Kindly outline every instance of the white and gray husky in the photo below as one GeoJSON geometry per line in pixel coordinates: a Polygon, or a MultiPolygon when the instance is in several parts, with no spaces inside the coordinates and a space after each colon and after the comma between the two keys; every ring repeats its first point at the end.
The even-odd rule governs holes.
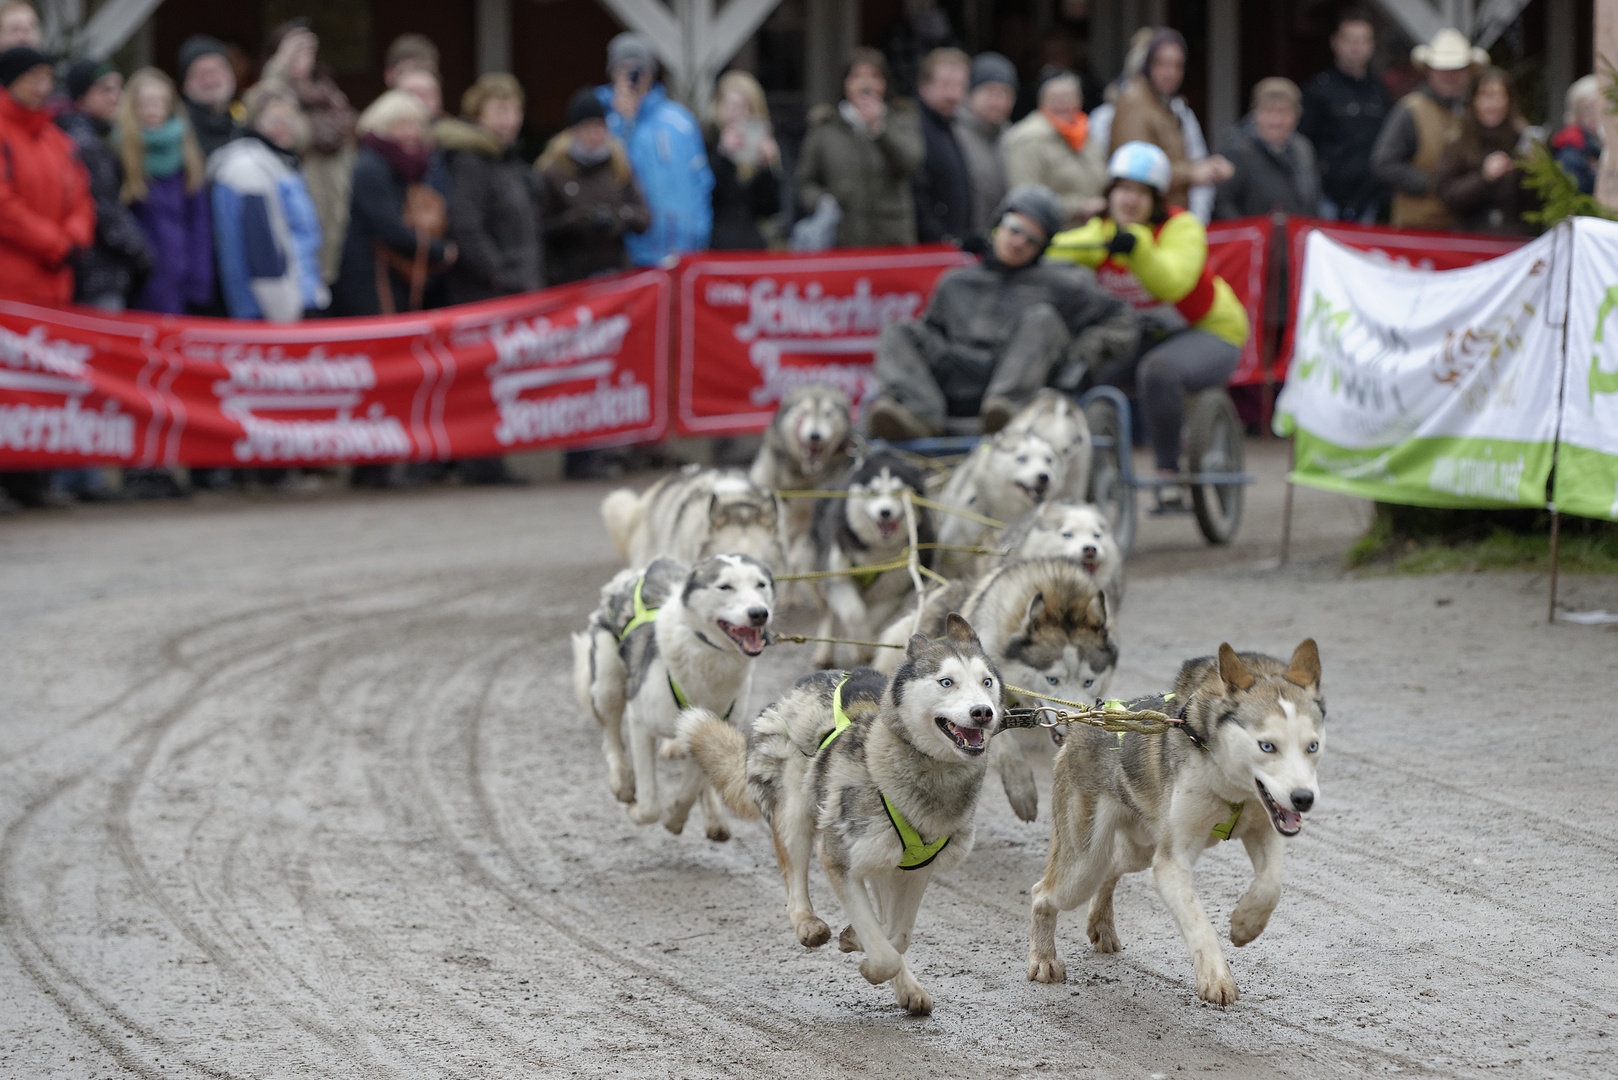
{"type": "MultiPolygon", "coordinates": [[[[1116,668],[1119,652],[1110,600],[1078,562],[1064,557],[1011,561],[971,581],[957,581],[925,598],[918,632],[929,635],[942,633],[947,613],[957,610],[976,628],[985,650],[1011,686],[1087,704],[1105,695],[1116,668]]],[[[998,771],[1013,811],[1026,822],[1037,817],[1038,792],[1022,741],[1040,737],[1033,732],[1010,732],[995,741],[989,764],[998,771]]],[[[905,641],[913,624],[913,608],[900,614],[884,631],[881,640],[894,646],[905,641]]],[[[898,649],[881,649],[873,666],[891,672],[902,663],[898,649]]],[[[1041,702],[1028,699],[1019,703],[1033,708],[1041,702]]]]}
{"type": "MultiPolygon", "coordinates": [[[[912,581],[905,568],[865,572],[857,568],[892,562],[905,556],[909,540],[903,494],[923,495],[925,479],[917,468],[890,451],[878,451],[860,459],[834,489],[846,490],[849,497],[818,500],[812,534],[815,570],[855,572],[823,578],[816,584],[823,610],[819,636],[867,640],[915,594],[912,581]]],[[[870,659],[870,647],[821,644],[814,653],[817,666],[862,663],[870,659]]],[[[934,539],[932,519],[925,509],[915,508],[919,544],[930,544],[934,539]]],[[[921,565],[933,566],[933,548],[918,552],[921,565]]]]}
{"type": "Polygon", "coordinates": [[[631,566],[640,567],[659,557],[669,557],[688,564],[721,553],[745,554],[782,573],[787,565],[779,531],[781,510],[772,490],[755,486],[743,471],[688,465],[639,494],[629,489],[616,489],[604,499],[600,510],[616,552],[631,566]]]}
{"type": "Polygon", "coordinates": [[[585,631],[573,634],[575,691],[579,702],[600,723],[612,791],[639,825],[661,820],[669,830],[679,834],[696,799],[704,798],[707,836],[718,841],[730,835],[719,807],[695,763],[681,763],[685,771],[673,801],[665,807],[659,797],[656,769],[658,739],[675,737],[677,716],[684,706],[702,706],[721,716],[731,715],[753,663],[766,645],[765,633],[775,605],[774,581],[767,567],[749,556],[728,554],[710,557],[689,568],[673,559],[657,559],[643,570],[620,571],[601,591],[601,600],[585,631]]]}
{"type": "Polygon", "coordinates": [[[1115,612],[1121,605],[1124,592],[1124,557],[1116,542],[1106,515],[1094,504],[1061,500],[1047,502],[1012,523],[988,544],[999,552],[981,557],[980,569],[989,570],[1013,560],[1047,557],[1075,558],[1106,594],[1115,612]]]}
{"type": "Polygon", "coordinates": [[[1004,719],[999,675],[967,622],[952,613],[943,639],[911,638],[904,662],[890,681],[871,669],[821,673],[805,678],[757,718],[751,750],[742,734],[707,710],[689,710],[680,722],[681,739],[731,810],[740,816],[763,816],[772,828],[779,867],[787,887],[787,914],[800,944],[814,948],[830,940],[830,928],[813,910],[808,889],[809,864],[817,842],[820,861],[850,923],[838,940],[841,950],[865,952],[859,971],[871,984],[891,983],[898,1003],[915,1015],[930,1013],[933,1001],[904,961],[922,898],[932,875],[958,867],[973,847],[975,810],[986,769],[986,749],[1004,719]]]}
{"type": "MultiPolygon", "coordinates": [[[[767,429],[748,476],[763,491],[820,489],[836,481],[846,470],[852,458],[854,438],[849,397],[841,390],[822,383],[794,387],[785,394],[774,419],[767,429]]],[[[814,510],[814,501],[807,499],[784,500],[783,530],[788,556],[794,570],[808,569],[811,559],[809,540],[814,510]]]]}
{"type": "Polygon", "coordinates": [[[1170,694],[1139,705],[1179,716],[1182,722],[1163,735],[1115,735],[1090,728],[1075,728],[1056,757],[1051,841],[1044,876],[1032,889],[1032,920],[1028,978],[1042,982],[1063,982],[1067,971],[1055,948],[1057,914],[1089,901],[1087,935],[1098,953],[1119,950],[1113,914],[1113,891],[1122,874],[1152,869],[1154,885],[1191,949],[1198,997],[1223,1006],[1235,1002],[1239,993],[1213,927],[1195,892],[1193,865],[1203,850],[1224,839],[1240,839],[1253,863],[1255,877],[1231,913],[1230,939],[1238,948],[1255,939],[1264,929],[1280,897],[1285,839],[1297,834],[1318,796],[1317,766],[1323,748],[1325,707],[1320,691],[1320,661],[1315,641],[1306,638],[1286,661],[1221,645],[1217,656],[1186,662],[1170,694]]]}

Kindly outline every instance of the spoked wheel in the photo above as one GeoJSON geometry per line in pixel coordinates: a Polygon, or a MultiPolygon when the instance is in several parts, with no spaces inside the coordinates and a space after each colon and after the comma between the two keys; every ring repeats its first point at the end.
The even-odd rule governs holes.
{"type": "Polygon", "coordinates": [[[1115,403],[1099,396],[1085,405],[1085,413],[1093,439],[1104,444],[1094,446],[1088,499],[1099,507],[1108,518],[1116,541],[1121,551],[1126,553],[1131,549],[1135,527],[1135,492],[1123,462],[1132,449],[1123,435],[1123,428],[1115,403]]]}
{"type": "MultiPolygon", "coordinates": [[[[1237,412],[1227,393],[1221,387],[1199,392],[1191,397],[1186,422],[1188,472],[1194,473],[1240,473],[1244,467],[1244,432],[1237,412]]],[[[1191,484],[1193,509],[1202,535],[1212,544],[1226,544],[1233,538],[1239,526],[1243,503],[1243,485],[1239,483],[1191,484]]]]}

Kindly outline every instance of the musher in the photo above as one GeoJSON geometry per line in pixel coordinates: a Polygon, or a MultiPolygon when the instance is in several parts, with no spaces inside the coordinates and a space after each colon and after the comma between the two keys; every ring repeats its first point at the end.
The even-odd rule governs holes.
{"type": "Polygon", "coordinates": [[[1041,261],[1041,255],[1064,220],[1061,204],[1046,186],[1025,183],[1009,192],[996,212],[991,251],[979,265],[955,269],[942,276],[922,319],[886,325],[879,339],[874,371],[882,387],[867,412],[868,432],[878,438],[901,440],[944,434],[948,418],[979,417],[984,435],[997,431],[1045,385],[1074,391],[1087,370],[1133,356],[1138,339],[1130,307],[1097,289],[1093,276],[1072,266],[1041,261]]]}
{"type": "MultiPolygon", "coordinates": [[[[1049,261],[1065,261],[1095,268],[1098,284],[1110,295],[1133,305],[1142,323],[1139,347],[1135,354],[1095,369],[1088,384],[1113,385],[1139,397],[1159,477],[1178,476],[1185,393],[1223,386],[1236,367],[1250,330],[1246,313],[1229,284],[1209,270],[1207,236],[1202,222],[1193,214],[1165,201],[1172,180],[1169,157],[1155,145],[1137,141],[1119,146],[1108,163],[1107,211],[1083,225],[1055,236],[1046,255],[1049,261]]],[[[1158,488],[1159,510],[1179,509],[1182,505],[1179,487],[1158,488]]]]}

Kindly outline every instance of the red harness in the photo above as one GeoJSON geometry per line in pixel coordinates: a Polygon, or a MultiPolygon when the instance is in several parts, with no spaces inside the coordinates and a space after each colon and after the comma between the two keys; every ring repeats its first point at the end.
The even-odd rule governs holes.
{"type": "MultiPolygon", "coordinates": [[[[1162,302],[1149,296],[1129,269],[1114,261],[1110,252],[1097,269],[1097,279],[1114,297],[1128,301],[1137,307],[1150,307],[1162,302]],[[1132,287],[1118,288],[1125,284],[1126,278],[1132,287]]],[[[1196,325],[1213,307],[1216,297],[1214,282],[1216,278],[1205,260],[1196,283],[1186,295],[1172,305],[1190,325],[1196,325]]],[[[1157,239],[1168,220],[1186,211],[1180,208],[1170,208],[1169,217],[1153,227],[1153,240],[1157,239]]]]}

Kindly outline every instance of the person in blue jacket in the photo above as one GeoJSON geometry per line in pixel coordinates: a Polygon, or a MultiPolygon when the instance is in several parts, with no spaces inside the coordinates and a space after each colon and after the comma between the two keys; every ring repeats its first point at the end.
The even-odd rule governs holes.
{"type": "Polygon", "coordinates": [[[657,62],[652,44],[640,34],[625,31],[609,42],[607,69],[610,84],[597,88],[596,95],[608,111],[607,121],[610,132],[625,144],[632,169],[651,212],[651,225],[645,232],[625,234],[625,246],[633,264],[644,266],[658,265],[668,257],[708,247],[711,231],[713,178],[701,129],[691,112],[668,97],[663,85],[656,82],[657,62]]]}
{"type": "Polygon", "coordinates": [[[322,235],[314,205],[298,167],[298,150],[308,142],[308,127],[293,91],[268,81],[253,88],[246,97],[248,136],[222,146],[209,160],[216,254],[225,305],[230,316],[288,323],[327,306],[330,296],[318,266],[322,235]]]}

